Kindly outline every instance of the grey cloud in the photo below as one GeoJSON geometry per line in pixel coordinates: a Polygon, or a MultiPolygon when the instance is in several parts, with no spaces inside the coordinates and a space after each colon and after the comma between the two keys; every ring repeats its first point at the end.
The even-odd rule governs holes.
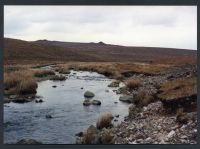
{"type": "Polygon", "coordinates": [[[155,46],[166,45],[167,47],[190,48],[196,47],[196,11],[196,7],[167,6],[163,7],[153,6],[155,7],[147,6],[126,6],[122,7],[118,6],[109,6],[105,7],[101,6],[95,7],[97,6],[5,6],[5,20],[4,24],[5,28],[5,36],[11,36],[15,37],[19,36],[21,38],[31,40],[36,40],[42,38],[49,38],[55,40],[86,41],[101,40],[105,40],[114,44],[119,44],[143,46],[149,46],[153,45],[155,46]]]}

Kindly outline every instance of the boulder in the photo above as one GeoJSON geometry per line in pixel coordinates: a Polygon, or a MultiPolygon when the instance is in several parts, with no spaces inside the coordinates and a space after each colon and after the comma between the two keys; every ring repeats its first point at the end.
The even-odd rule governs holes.
{"type": "Polygon", "coordinates": [[[19,141],[15,144],[42,144],[42,143],[37,141],[33,139],[23,139],[19,141]]]}
{"type": "Polygon", "coordinates": [[[94,93],[90,91],[86,91],[84,94],[84,97],[89,98],[91,98],[95,96],[95,94],[94,93]]]}
{"type": "Polygon", "coordinates": [[[134,102],[133,101],[133,96],[129,95],[122,95],[124,96],[120,96],[119,100],[123,102],[130,103],[134,102]]]}
{"type": "Polygon", "coordinates": [[[58,86],[54,85],[51,87],[55,88],[58,86]]]}

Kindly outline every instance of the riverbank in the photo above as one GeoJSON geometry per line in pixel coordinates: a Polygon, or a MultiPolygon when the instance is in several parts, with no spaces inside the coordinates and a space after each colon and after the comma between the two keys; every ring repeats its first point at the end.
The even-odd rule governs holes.
{"type": "MultiPolygon", "coordinates": [[[[106,92],[104,93],[112,91],[119,96],[120,101],[130,103],[129,114],[122,123],[114,127],[104,128],[100,130],[94,127],[90,127],[91,131],[90,136],[98,142],[92,140],[86,143],[88,144],[92,143],[97,144],[131,144],[140,143],[163,144],[184,143],[189,144],[196,143],[197,137],[197,116],[196,108],[197,92],[195,92],[196,86],[196,79],[197,73],[196,66],[192,65],[175,66],[142,64],[136,64],[132,65],[129,63],[116,65],[111,63],[104,65],[101,64],[73,63],[65,64],[53,65],[50,67],[46,66],[48,71],[52,71],[51,75],[45,75],[45,73],[36,73],[39,75],[33,75],[37,83],[38,82],[48,80],[52,78],[52,76],[59,75],[69,75],[70,70],[87,71],[92,72],[94,71],[104,75],[112,79],[116,79],[120,81],[115,81],[109,85],[109,89],[103,90],[106,92]],[[119,82],[123,82],[125,86],[119,88],[119,82]],[[185,87],[187,87],[188,93],[186,94],[181,94],[185,91],[185,87]],[[183,109],[180,114],[177,112],[179,109],[183,109]],[[170,93],[174,94],[172,97],[170,93]],[[117,89],[112,87],[118,87],[117,89]]],[[[81,144],[86,144],[83,141],[87,131],[85,131],[77,138],[76,143],[81,144]]],[[[27,102],[30,102],[37,99],[28,94],[25,98],[27,102]]],[[[10,101],[15,101],[17,96],[9,95],[10,101]]],[[[113,102],[114,107],[118,101],[113,102]]],[[[36,69],[41,69],[38,65],[36,69]]],[[[44,70],[38,72],[48,72],[44,70]]],[[[60,85],[52,85],[56,87],[60,85]]],[[[87,127],[82,130],[87,130],[87,127]]],[[[21,97],[25,96],[19,95],[21,97]]]]}
{"type": "Polygon", "coordinates": [[[172,70],[158,75],[130,74],[122,81],[126,83],[126,80],[139,80],[140,83],[137,81],[132,82],[132,89],[130,83],[125,87],[118,90],[116,93],[123,93],[122,97],[127,97],[121,100],[130,103],[132,103],[129,108],[129,116],[124,118],[126,120],[116,127],[110,128],[106,128],[99,130],[96,128],[91,126],[83,132],[83,136],[77,138],[76,144],[85,144],[85,137],[90,138],[89,143],[94,144],[197,144],[197,83],[196,79],[197,73],[196,68],[192,66],[187,66],[183,67],[178,67],[172,71],[172,70]],[[185,86],[187,87],[187,91],[185,90],[185,86]],[[142,92],[140,89],[137,88],[142,88],[142,92]],[[90,132],[88,135],[88,130],[90,132]]]}

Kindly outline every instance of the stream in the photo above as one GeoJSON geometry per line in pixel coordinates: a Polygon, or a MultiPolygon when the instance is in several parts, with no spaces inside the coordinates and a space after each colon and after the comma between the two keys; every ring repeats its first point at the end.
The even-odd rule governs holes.
{"type": "MultiPolygon", "coordinates": [[[[41,97],[44,102],[40,103],[31,102],[22,104],[16,103],[8,103],[4,104],[4,143],[8,144],[17,142],[22,139],[29,138],[34,139],[41,142],[45,144],[75,144],[75,134],[83,131],[91,125],[96,125],[96,120],[101,114],[106,112],[110,112],[114,115],[119,115],[119,118],[114,118],[118,120],[116,123],[113,119],[114,125],[118,125],[128,114],[128,104],[119,101],[119,96],[113,91],[119,88],[115,88],[107,87],[113,80],[95,72],[77,71],[71,70],[70,74],[66,76],[69,78],[64,81],[53,81],[49,80],[38,82],[37,95],[41,97]],[[84,91],[92,91],[96,96],[92,98],[102,101],[100,106],[94,105],[87,106],[83,106],[84,96],[84,91]],[[46,115],[50,115],[53,117],[50,119],[46,118],[46,115]],[[56,88],[51,87],[56,85],[56,88]]],[[[124,86],[121,83],[120,86],[124,86]]]]}

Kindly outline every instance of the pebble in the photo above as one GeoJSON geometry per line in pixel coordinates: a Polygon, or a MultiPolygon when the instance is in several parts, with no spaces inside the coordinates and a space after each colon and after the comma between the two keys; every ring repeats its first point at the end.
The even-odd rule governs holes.
{"type": "Polygon", "coordinates": [[[173,130],[166,136],[169,138],[173,137],[175,135],[175,131],[173,130]]]}

